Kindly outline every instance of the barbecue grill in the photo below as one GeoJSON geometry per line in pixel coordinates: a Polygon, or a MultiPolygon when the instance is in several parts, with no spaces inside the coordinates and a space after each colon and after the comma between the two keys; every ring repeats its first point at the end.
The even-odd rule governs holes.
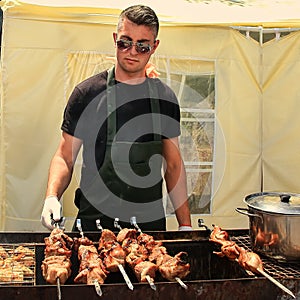
{"type": "MultiPolygon", "coordinates": [[[[139,283],[130,269],[125,268],[128,275],[134,286],[133,290],[129,289],[120,273],[110,273],[101,288],[103,293],[101,297],[96,294],[95,287],[82,284],[76,284],[72,281],[77,274],[79,263],[75,254],[71,257],[72,265],[72,274],[65,284],[60,286],[61,300],[86,298],[93,299],[113,300],[142,299],[173,299],[177,300],[200,299],[212,300],[221,299],[288,299],[292,298],[264,277],[259,275],[250,274],[240,267],[238,263],[215,255],[212,251],[220,251],[219,246],[209,241],[210,231],[202,229],[189,232],[168,231],[164,232],[145,232],[151,235],[157,240],[161,240],[171,256],[181,251],[187,251],[192,272],[182,281],[188,286],[187,290],[176,282],[168,282],[159,275],[155,278],[156,292],[146,283],[139,283]]],[[[16,247],[20,245],[31,247],[35,253],[34,277],[23,282],[8,282],[0,284],[1,292],[1,299],[46,299],[58,299],[58,293],[57,286],[47,284],[41,274],[41,264],[44,258],[44,239],[50,233],[40,232],[6,232],[0,234],[0,245],[7,247],[16,247]]],[[[291,263],[279,262],[270,258],[260,255],[264,264],[264,270],[289,289],[300,299],[300,263],[291,263]]],[[[249,230],[226,230],[234,242],[251,251],[249,230]]],[[[85,232],[85,236],[97,243],[101,235],[101,232],[85,232]]],[[[78,233],[66,233],[71,237],[79,237],[78,233]]]]}

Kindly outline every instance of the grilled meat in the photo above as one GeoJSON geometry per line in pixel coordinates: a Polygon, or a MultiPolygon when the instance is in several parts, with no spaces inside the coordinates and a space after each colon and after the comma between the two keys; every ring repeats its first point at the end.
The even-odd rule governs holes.
{"type": "Polygon", "coordinates": [[[57,278],[59,278],[60,284],[64,284],[71,274],[71,264],[70,260],[67,256],[63,255],[52,255],[47,257],[43,260],[41,268],[42,268],[42,272],[43,276],[46,281],[47,282],[51,284],[56,284],[57,282],[57,278]]]}
{"type": "Polygon", "coordinates": [[[158,269],[157,265],[149,261],[141,261],[141,262],[136,265],[135,264],[134,271],[136,276],[140,283],[141,282],[147,282],[147,280],[146,276],[148,275],[153,282],[156,275],[156,272],[158,269]]]}
{"type": "Polygon", "coordinates": [[[51,284],[56,284],[59,278],[60,284],[64,284],[68,278],[71,274],[71,263],[70,258],[72,253],[71,249],[74,243],[72,238],[65,234],[63,230],[58,228],[52,230],[49,237],[44,238],[45,244],[45,251],[44,249],[45,258],[42,263],[41,267],[43,276],[46,281],[51,284]]]}
{"type": "Polygon", "coordinates": [[[170,281],[176,281],[176,278],[184,279],[190,272],[190,265],[186,260],[187,256],[187,252],[179,252],[179,253],[159,266],[159,270],[162,276],[166,279],[170,281]]]}
{"type": "Polygon", "coordinates": [[[218,226],[214,225],[214,228],[212,232],[211,233],[209,241],[215,242],[222,245],[224,242],[225,241],[229,240],[229,236],[227,232],[223,230],[218,226]]]}
{"type": "Polygon", "coordinates": [[[93,245],[83,245],[85,244],[79,246],[78,251],[78,258],[80,262],[79,272],[77,276],[75,277],[74,282],[77,283],[85,283],[89,285],[93,285],[96,281],[103,285],[108,273],[101,259],[98,254],[97,248],[93,245]]]}
{"type": "Polygon", "coordinates": [[[0,258],[3,259],[7,258],[9,256],[6,250],[1,246],[0,247],[0,258]]]}
{"type": "Polygon", "coordinates": [[[121,245],[117,242],[117,238],[113,232],[107,229],[103,229],[99,243],[98,249],[100,252],[100,256],[103,260],[103,262],[106,268],[109,272],[118,272],[119,270],[119,265],[125,266],[125,260],[126,254],[121,245]]]}
{"type": "Polygon", "coordinates": [[[254,273],[261,273],[257,270],[263,270],[263,266],[262,262],[260,258],[256,253],[248,251],[241,247],[239,247],[240,249],[240,254],[238,258],[238,263],[246,270],[252,271],[254,273]]]}
{"type": "Polygon", "coordinates": [[[228,259],[233,260],[237,259],[239,257],[240,253],[240,247],[238,247],[236,243],[232,241],[224,241],[221,247],[221,251],[219,252],[214,251],[213,253],[217,254],[218,256],[222,257],[226,256],[228,259]]]}
{"type": "Polygon", "coordinates": [[[210,241],[216,242],[217,244],[221,244],[221,252],[214,251],[215,254],[222,257],[226,257],[232,260],[237,260],[241,267],[247,270],[251,271],[255,273],[259,273],[257,269],[263,270],[263,264],[258,254],[248,251],[244,248],[238,246],[234,241],[230,241],[228,233],[220,228],[219,226],[215,226],[210,236],[210,241]]]}
{"type": "Polygon", "coordinates": [[[136,229],[123,228],[125,229],[120,230],[117,236],[117,240],[121,245],[126,238],[136,239],[138,235],[138,233],[136,229]]]}
{"type": "Polygon", "coordinates": [[[58,255],[65,255],[70,258],[72,253],[71,249],[73,245],[73,239],[66,235],[63,230],[58,228],[54,228],[51,233],[49,237],[47,237],[44,239],[46,247],[45,250],[45,256],[58,255]]]}
{"type": "Polygon", "coordinates": [[[29,267],[34,265],[35,261],[35,253],[27,247],[22,246],[18,246],[17,248],[9,252],[11,257],[16,261],[20,263],[25,266],[29,267]]]}

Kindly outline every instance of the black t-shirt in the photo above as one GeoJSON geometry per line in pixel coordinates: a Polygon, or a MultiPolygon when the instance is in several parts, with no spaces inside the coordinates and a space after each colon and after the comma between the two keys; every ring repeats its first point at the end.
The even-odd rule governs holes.
{"type": "MultiPolygon", "coordinates": [[[[147,78],[142,84],[132,85],[116,82],[116,122],[117,140],[142,142],[151,140],[155,137],[153,133],[158,134],[162,138],[172,138],[180,135],[180,112],[178,102],[175,94],[170,88],[158,79],[153,79],[147,78]],[[159,98],[159,103],[161,126],[161,132],[154,132],[151,112],[151,108],[149,96],[148,80],[152,80],[157,87],[159,98]]],[[[83,162],[81,178],[81,186],[86,184],[96,175],[95,170],[99,169],[102,165],[105,152],[107,137],[107,97],[106,93],[107,75],[107,70],[101,73],[93,76],[78,84],[74,89],[70,97],[64,112],[64,119],[61,127],[63,131],[82,140],[83,142],[83,162]]]]}

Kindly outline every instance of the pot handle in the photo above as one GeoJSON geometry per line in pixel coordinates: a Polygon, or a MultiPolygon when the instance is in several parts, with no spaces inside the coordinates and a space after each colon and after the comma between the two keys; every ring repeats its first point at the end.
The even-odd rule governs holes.
{"type": "Polygon", "coordinates": [[[244,208],[236,208],[235,210],[239,213],[245,215],[253,217],[258,217],[262,219],[262,218],[261,216],[256,214],[250,213],[248,209],[244,208]]]}

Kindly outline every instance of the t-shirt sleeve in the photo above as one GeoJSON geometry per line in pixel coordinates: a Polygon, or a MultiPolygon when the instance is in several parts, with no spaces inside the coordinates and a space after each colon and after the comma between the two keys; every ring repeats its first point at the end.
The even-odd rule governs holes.
{"type": "Polygon", "coordinates": [[[174,92],[168,86],[164,85],[164,92],[161,98],[161,102],[162,124],[162,134],[163,138],[172,138],[180,136],[181,132],[180,127],[180,109],[179,105],[178,100],[174,92]]]}
{"type": "Polygon", "coordinates": [[[69,98],[69,99],[64,111],[63,120],[61,128],[63,131],[73,136],[80,138],[80,130],[78,130],[77,126],[80,116],[81,116],[84,109],[83,97],[80,91],[77,87],[75,87],[69,98]]]}

